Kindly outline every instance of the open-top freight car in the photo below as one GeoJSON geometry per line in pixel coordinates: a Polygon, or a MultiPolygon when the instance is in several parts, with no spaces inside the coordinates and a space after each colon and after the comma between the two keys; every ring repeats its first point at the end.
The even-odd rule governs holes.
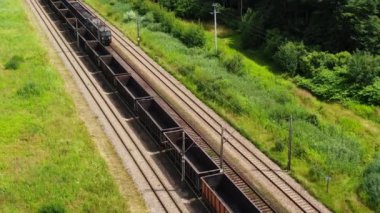
{"type": "Polygon", "coordinates": [[[99,60],[100,66],[103,72],[103,73],[109,82],[114,85],[117,83],[115,77],[117,76],[124,75],[128,75],[129,73],[127,70],[126,66],[123,66],[121,62],[114,57],[110,55],[108,56],[100,57],[99,60]]]}
{"type": "Polygon", "coordinates": [[[239,213],[251,213],[260,212],[254,205],[234,183],[224,174],[216,174],[202,177],[202,197],[208,206],[212,209],[217,213],[226,213],[230,212],[239,213]]]}
{"type": "Polygon", "coordinates": [[[89,56],[94,63],[99,67],[101,67],[101,57],[103,57],[107,56],[112,57],[110,53],[100,42],[96,41],[87,41],[87,45],[85,47],[85,51],[89,56]]]}
{"type": "Polygon", "coordinates": [[[81,3],[76,0],[61,0],[66,6],[79,20],[102,44],[106,46],[110,45],[110,44],[112,40],[112,35],[111,31],[104,22],[103,22],[94,15],[84,7],[81,3]]]}
{"type": "Polygon", "coordinates": [[[142,100],[138,100],[136,104],[136,113],[139,118],[141,122],[146,128],[155,140],[160,146],[165,140],[166,142],[166,138],[163,133],[166,132],[181,129],[180,127],[173,119],[163,108],[163,107],[158,104],[156,100],[152,99],[144,99],[142,100]]]}
{"type": "Polygon", "coordinates": [[[221,171],[218,167],[204,151],[197,145],[194,142],[183,130],[176,130],[178,131],[165,132],[164,134],[167,140],[164,144],[164,146],[167,151],[169,159],[171,160],[179,173],[182,173],[182,153],[184,153],[185,162],[184,167],[185,171],[185,175],[187,182],[191,184],[191,186],[198,195],[201,191],[201,177],[213,174],[219,173],[221,171]]]}
{"type": "Polygon", "coordinates": [[[117,90],[121,95],[125,101],[127,105],[131,110],[135,110],[136,108],[136,102],[137,100],[146,99],[150,99],[151,97],[145,89],[135,80],[133,76],[129,75],[123,75],[121,76],[116,76],[116,86],[117,90]]]}
{"type": "MultiPolygon", "coordinates": [[[[116,88],[127,103],[131,103],[130,107],[137,115],[141,123],[152,136],[158,144],[168,149],[168,155],[177,169],[181,169],[183,133],[182,128],[175,122],[179,119],[177,114],[171,110],[169,106],[160,99],[154,99],[148,96],[154,94],[146,84],[134,78],[131,78],[132,74],[127,72],[128,66],[118,61],[95,37],[83,24],[73,19],[73,13],[61,2],[64,0],[46,0],[50,6],[56,13],[63,23],[67,23],[70,34],[74,37],[78,38],[78,46],[86,51],[90,57],[88,58],[101,68],[106,78],[111,84],[116,82],[116,88]]],[[[224,174],[220,174],[217,166],[203,150],[195,144],[189,136],[185,134],[185,175],[186,179],[197,193],[201,192],[204,201],[216,212],[258,212],[255,207],[238,187],[224,174]]]]}

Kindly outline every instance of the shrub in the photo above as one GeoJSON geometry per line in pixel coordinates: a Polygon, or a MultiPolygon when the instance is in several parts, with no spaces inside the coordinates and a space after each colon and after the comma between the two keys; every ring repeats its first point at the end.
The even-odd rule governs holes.
{"type": "Polygon", "coordinates": [[[360,187],[361,191],[361,196],[372,209],[375,209],[380,210],[380,156],[378,156],[367,168],[364,173],[363,176],[362,182],[360,187]]]}
{"type": "Polygon", "coordinates": [[[323,69],[327,69],[332,70],[335,66],[337,63],[337,59],[334,54],[328,53],[327,52],[313,51],[314,52],[307,53],[307,54],[300,57],[300,68],[299,73],[307,77],[312,77],[316,75],[319,71],[323,69]]]}
{"type": "Polygon", "coordinates": [[[38,213],[65,213],[66,211],[64,207],[60,204],[52,203],[54,204],[50,204],[44,205],[38,210],[38,213]]]}
{"type": "Polygon", "coordinates": [[[205,43],[205,36],[204,31],[201,27],[197,26],[190,26],[186,27],[183,27],[182,33],[181,31],[180,34],[180,39],[183,43],[189,47],[203,46],[205,43]]]}
{"type": "Polygon", "coordinates": [[[30,82],[26,84],[21,88],[17,91],[17,95],[24,98],[28,98],[33,96],[37,96],[41,94],[41,89],[37,84],[33,82],[30,82]]]}
{"type": "Polygon", "coordinates": [[[23,57],[16,55],[12,57],[8,60],[8,61],[4,66],[5,69],[10,70],[17,70],[21,64],[24,60],[23,57]]]}
{"type": "Polygon", "coordinates": [[[241,75],[243,72],[243,58],[240,54],[234,53],[222,53],[220,56],[221,60],[223,64],[229,72],[239,75],[241,75]]]}
{"type": "Polygon", "coordinates": [[[178,0],[174,5],[176,14],[184,18],[194,18],[194,16],[200,8],[199,7],[199,2],[196,0],[178,0]]]}
{"type": "Polygon", "coordinates": [[[309,170],[308,175],[311,181],[315,182],[323,180],[325,176],[325,174],[323,170],[320,165],[316,164],[314,164],[309,170]]]}
{"type": "Polygon", "coordinates": [[[285,150],[286,146],[285,144],[287,143],[285,141],[277,140],[276,139],[275,146],[270,150],[277,152],[281,152],[285,150]]]}
{"type": "Polygon", "coordinates": [[[136,20],[136,14],[133,10],[129,10],[131,11],[126,11],[128,12],[124,13],[123,18],[123,22],[129,22],[135,20],[136,20]]]}
{"type": "Polygon", "coordinates": [[[373,84],[366,87],[359,92],[359,95],[362,100],[363,101],[367,103],[373,104],[379,106],[380,104],[380,78],[377,78],[373,84]]]}
{"type": "Polygon", "coordinates": [[[175,37],[182,41],[186,45],[189,47],[202,46],[205,44],[206,40],[204,31],[202,27],[192,23],[186,23],[176,19],[174,12],[169,12],[162,8],[158,5],[148,1],[144,1],[136,0],[132,2],[137,10],[142,14],[151,13],[152,18],[150,19],[157,21],[161,23],[162,31],[164,32],[171,33],[175,37]]]}
{"type": "Polygon", "coordinates": [[[252,10],[248,10],[243,18],[243,21],[241,25],[241,39],[243,46],[243,48],[247,48],[251,47],[256,48],[260,46],[263,42],[265,38],[264,26],[263,19],[261,14],[253,11],[252,10]]]}
{"type": "Polygon", "coordinates": [[[348,70],[347,77],[349,82],[353,82],[360,86],[365,86],[369,85],[373,83],[376,77],[380,77],[380,56],[374,56],[366,52],[356,52],[352,57],[348,65],[348,70]]]}
{"type": "Polygon", "coordinates": [[[265,41],[264,54],[270,57],[274,57],[272,56],[277,52],[279,47],[285,42],[285,38],[282,36],[281,32],[277,29],[271,29],[273,30],[268,30],[265,36],[265,41]]]}
{"type": "Polygon", "coordinates": [[[306,53],[306,51],[305,47],[303,43],[293,42],[287,42],[280,46],[278,51],[277,52],[274,56],[274,58],[275,62],[282,67],[286,73],[287,71],[290,75],[294,76],[298,73],[297,72],[299,65],[300,57],[306,53]]]}

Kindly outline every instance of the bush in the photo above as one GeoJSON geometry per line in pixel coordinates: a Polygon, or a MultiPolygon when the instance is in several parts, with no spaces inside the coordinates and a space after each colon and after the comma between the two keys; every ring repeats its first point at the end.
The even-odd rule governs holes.
{"type": "Polygon", "coordinates": [[[380,210],[380,156],[379,156],[368,166],[363,175],[363,179],[360,187],[361,191],[361,196],[372,209],[380,210]]]}
{"type": "Polygon", "coordinates": [[[364,89],[359,92],[359,95],[362,101],[379,106],[380,104],[380,78],[377,78],[373,84],[364,88],[364,89]]]}
{"type": "Polygon", "coordinates": [[[16,55],[12,57],[8,60],[8,61],[4,66],[5,69],[10,70],[17,70],[21,64],[24,60],[23,57],[16,55]]]}
{"type": "Polygon", "coordinates": [[[300,74],[305,76],[308,77],[314,77],[320,70],[325,69],[332,70],[336,65],[338,60],[335,56],[335,55],[330,53],[317,51],[312,51],[314,52],[307,53],[307,54],[300,57],[300,71],[299,69],[300,74]]]}
{"type": "Polygon", "coordinates": [[[147,1],[140,1],[134,0],[136,1],[132,1],[135,7],[139,12],[143,14],[147,14],[148,12],[152,14],[150,19],[157,21],[161,23],[162,31],[164,32],[171,33],[175,37],[182,41],[185,45],[189,47],[202,46],[205,44],[206,40],[204,31],[202,27],[195,24],[190,23],[186,23],[176,19],[174,12],[169,12],[162,8],[158,5],[154,3],[147,1]]]}
{"type": "Polygon", "coordinates": [[[224,66],[226,67],[227,71],[228,71],[234,74],[241,75],[243,74],[243,58],[240,54],[234,53],[222,53],[220,56],[220,58],[224,66]]]}
{"type": "Polygon", "coordinates": [[[136,20],[136,14],[133,10],[129,10],[131,11],[126,11],[128,12],[124,13],[123,18],[123,22],[129,22],[135,20],[136,20]]]}
{"type": "Polygon", "coordinates": [[[252,10],[248,10],[243,18],[243,21],[241,25],[241,39],[243,46],[243,48],[248,48],[250,47],[255,48],[260,47],[263,42],[265,38],[265,33],[264,28],[263,19],[261,14],[253,11],[252,10]]]}
{"type": "Polygon", "coordinates": [[[279,49],[274,56],[274,58],[275,62],[283,68],[285,72],[288,72],[291,76],[295,76],[297,73],[301,56],[305,54],[306,52],[305,46],[301,43],[295,42],[287,42],[285,43],[279,47],[279,49]]]}
{"type": "Polygon", "coordinates": [[[183,43],[189,47],[203,46],[205,43],[205,36],[204,31],[201,27],[197,26],[190,26],[183,28],[183,30],[184,31],[180,32],[180,39],[183,43]]]}
{"type": "Polygon", "coordinates": [[[30,82],[26,84],[21,88],[17,91],[17,95],[24,98],[28,98],[33,96],[37,96],[41,94],[41,89],[37,84],[33,82],[30,82]]]}
{"type": "Polygon", "coordinates": [[[59,204],[53,203],[55,204],[48,204],[41,207],[38,211],[38,213],[65,213],[66,211],[64,207],[60,204],[59,204]]]}
{"type": "Polygon", "coordinates": [[[366,52],[356,52],[352,57],[348,65],[348,70],[347,77],[349,82],[353,82],[359,85],[360,86],[365,86],[369,85],[373,83],[376,77],[380,77],[380,56],[374,56],[366,52]]]}
{"type": "Polygon", "coordinates": [[[277,29],[271,29],[273,30],[268,30],[265,36],[265,41],[264,54],[270,57],[274,57],[272,56],[277,52],[279,47],[285,42],[285,38],[282,36],[281,32],[277,29]]]}

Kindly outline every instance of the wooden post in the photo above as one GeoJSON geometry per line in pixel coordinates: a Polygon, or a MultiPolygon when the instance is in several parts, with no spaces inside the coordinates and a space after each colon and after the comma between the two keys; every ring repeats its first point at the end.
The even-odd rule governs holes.
{"type": "Polygon", "coordinates": [[[222,125],[221,134],[221,140],[220,155],[220,170],[222,174],[223,171],[223,150],[224,146],[223,148],[224,144],[224,128],[222,125]]]}
{"type": "Polygon", "coordinates": [[[184,130],[182,133],[182,153],[181,151],[182,158],[181,160],[182,166],[181,181],[184,182],[185,180],[185,140],[186,142],[185,135],[186,137],[184,130]]]}
{"type": "Polygon", "coordinates": [[[293,135],[293,119],[291,114],[289,121],[289,136],[288,153],[288,163],[287,167],[288,171],[291,171],[291,165],[292,151],[293,135]]]}

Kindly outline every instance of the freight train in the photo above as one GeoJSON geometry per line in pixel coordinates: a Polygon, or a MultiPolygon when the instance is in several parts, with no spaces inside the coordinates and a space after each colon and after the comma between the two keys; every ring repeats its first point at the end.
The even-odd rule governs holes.
{"type": "Polygon", "coordinates": [[[69,11],[75,16],[76,20],[77,21],[81,23],[84,27],[86,27],[89,32],[100,41],[103,45],[107,46],[111,44],[112,39],[112,35],[111,31],[104,22],[103,22],[94,15],[89,11],[79,2],[75,0],[61,0],[59,1],[53,1],[56,2],[62,2],[69,11]]]}
{"type": "Polygon", "coordinates": [[[66,28],[70,35],[77,40],[77,44],[89,57],[92,63],[100,69],[109,83],[114,86],[130,110],[135,113],[140,122],[150,134],[159,147],[166,150],[167,156],[173,164],[177,171],[186,181],[197,195],[202,197],[203,201],[215,212],[259,212],[255,206],[245,195],[219,168],[204,150],[197,145],[194,141],[181,127],[175,120],[177,115],[170,110],[168,105],[160,99],[152,97],[152,90],[143,80],[132,73],[129,66],[122,61],[116,58],[109,52],[105,46],[109,44],[111,40],[111,34],[108,27],[103,24],[98,25],[99,21],[93,21],[97,18],[89,12],[80,2],[73,0],[45,0],[66,28]]]}

